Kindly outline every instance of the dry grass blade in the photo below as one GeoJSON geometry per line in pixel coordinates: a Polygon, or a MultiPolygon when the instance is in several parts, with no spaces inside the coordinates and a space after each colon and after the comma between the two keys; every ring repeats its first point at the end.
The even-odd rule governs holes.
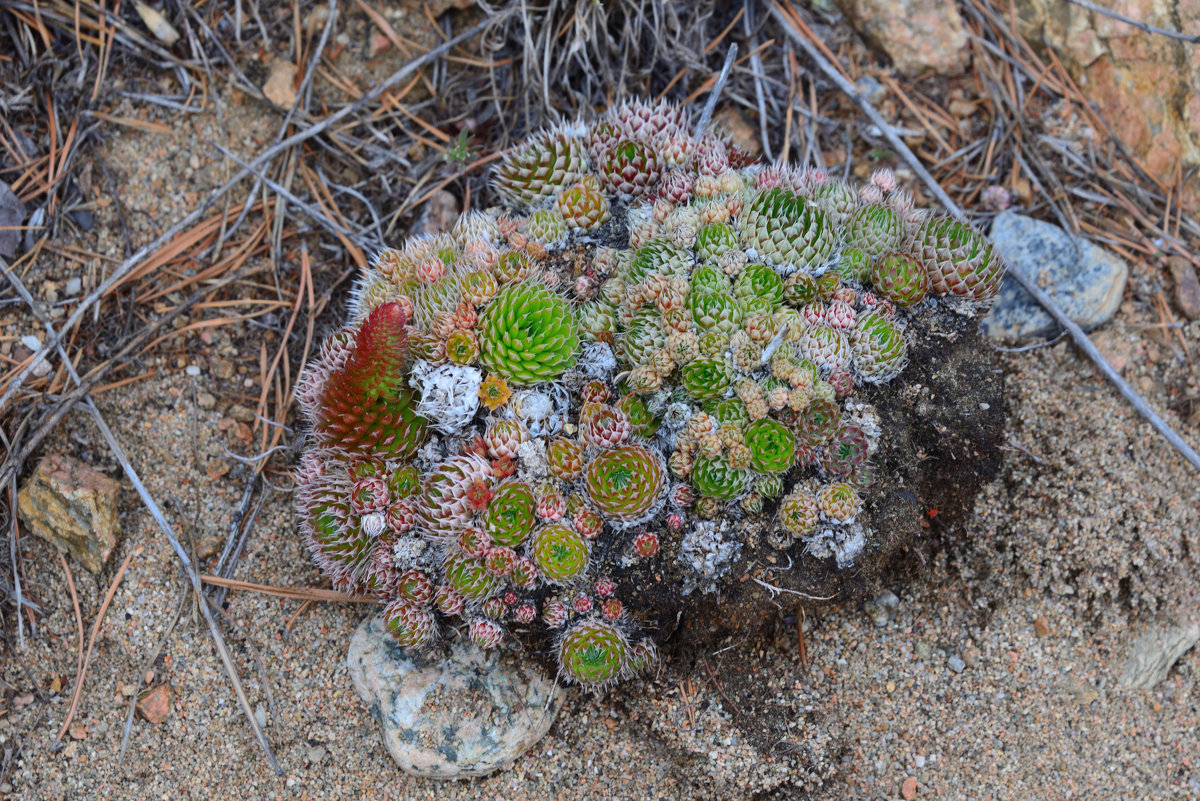
{"type": "Polygon", "coordinates": [[[280,597],[310,601],[318,601],[377,604],[378,600],[372,597],[351,595],[330,590],[311,588],[279,587],[254,583],[205,574],[199,578],[204,583],[236,590],[250,591],[280,597]]]}
{"type": "Polygon", "coordinates": [[[83,675],[84,667],[84,630],[81,612],[72,573],[63,551],[59,550],[57,554],[66,579],[71,597],[77,625],[77,668],[76,673],[77,677],[83,675]]]}
{"type": "Polygon", "coordinates": [[[81,697],[85,678],[91,659],[96,639],[105,616],[117,589],[123,578],[127,569],[134,558],[142,553],[142,547],[140,546],[126,556],[109,586],[95,620],[90,634],[86,652],[83,657],[81,666],[77,674],[70,705],[65,719],[55,739],[56,746],[67,732],[73,719],[81,697]]]}

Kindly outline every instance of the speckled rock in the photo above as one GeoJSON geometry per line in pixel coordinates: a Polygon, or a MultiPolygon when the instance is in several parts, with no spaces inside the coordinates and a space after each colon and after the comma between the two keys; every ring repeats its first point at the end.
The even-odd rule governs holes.
{"type": "Polygon", "coordinates": [[[43,459],[18,495],[18,511],[21,519],[33,533],[66,551],[92,573],[98,573],[104,566],[116,545],[120,529],[117,507],[120,493],[119,483],[79,461],[63,455],[51,454],[43,459]]]}
{"type": "MultiPolygon", "coordinates": [[[[1057,226],[1010,212],[1003,212],[996,217],[991,232],[992,241],[1009,263],[1037,282],[1072,320],[1086,330],[1094,329],[1111,319],[1121,302],[1128,275],[1128,267],[1125,262],[1093,243],[1074,237],[1057,226]]],[[[982,324],[988,336],[1005,341],[1026,341],[1054,335],[1060,330],[1053,319],[1009,276],[1005,276],[996,303],[982,324]]]]}
{"type": "Polygon", "coordinates": [[[534,665],[499,651],[483,652],[464,638],[453,639],[446,652],[426,658],[403,651],[386,631],[381,616],[365,620],[356,631],[349,648],[348,665],[355,687],[381,725],[385,747],[405,773],[422,777],[448,779],[484,776],[508,766],[547,733],[562,704],[564,693],[534,665]]]}
{"type": "Polygon", "coordinates": [[[1191,621],[1157,630],[1150,630],[1132,644],[1129,657],[1124,665],[1119,681],[1121,687],[1131,689],[1151,689],[1163,680],[1177,660],[1200,640],[1200,622],[1191,621]]]}
{"type": "Polygon", "coordinates": [[[834,0],[857,30],[890,57],[897,70],[906,75],[914,75],[931,72],[942,74],[958,74],[967,66],[969,55],[965,30],[956,4],[950,0],[834,0]]]}

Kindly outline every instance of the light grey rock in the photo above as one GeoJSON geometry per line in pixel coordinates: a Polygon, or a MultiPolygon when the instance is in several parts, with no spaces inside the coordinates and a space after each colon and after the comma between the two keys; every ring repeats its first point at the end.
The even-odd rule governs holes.
{"type": "Polygon", "coordinates": [[[8,230],[0,230],[0,255],[7,259],[13,258],[20,240],[20,231],[15,229],[23,223],[25,215],[25,206],[5,182],[0,182],[0,226],[8,230]]]}
{"type": "Polygon", "coordinates": [[[381,725],[385,746],[403,772],[420,777],[447,779],[483,776],[508,766],[545,735],[562,705],[565,693],[535,665],[502,651],[482,651],[464,638],[453,639],[446,654],[439,652],[427,658],[403,651],[386,631],[381,616],[366,619],[355,632],[349,648],[348,665],[355,687],[381,725]]]}
{"type": "MultiPolygon", "coordinates": [[[[1095,244],[1073,236],[1057,226],[1010,212],[1004,212],[996,216],[991,231],[992,241],[1007,261],[1037,283],[1073,321],[1088,331],[1112,319],[1121,301],[1128,276],[1128,267],[1124,261],[1095,244]]],[[[1060,329],[1047,312],[1010,277],[1006,276],[991,311],[982,324],[989,337],[1005,341],[1027,341],[1055,335],[1060,329]]]]}
{"type": "Polygon", "coordinates": [[[1165,679],[1170,669],[1177,660],[1200,640],[1200,622],[1192,622],[1150,631],[1134,642],[1119,679],[1119,686],[1129,689],[1150,689],[1165,679]]]}
{"type": "Polygon", "coordinates": [[[891,620],[899,608],[900,604],[899,598],[889,590],[885,590],[870,601],[865,602],[863,606],[864,610],[871,619],[876,627],[885,627],[891,620]]]}
{"type": "Polygon", "coordinates": [[[947,661],[947,665],[951,671],[957,674],[963,673],[966,667],[965,661],[960,656],[952,656],[947,661]]]}

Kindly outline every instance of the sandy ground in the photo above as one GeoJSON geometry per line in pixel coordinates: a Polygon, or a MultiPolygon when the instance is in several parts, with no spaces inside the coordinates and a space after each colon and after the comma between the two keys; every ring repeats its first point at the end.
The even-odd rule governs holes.
{"type": "MultiPolygon", "coordinates": [[[[139,548],[106,616],[76,719],[80,738],[52,745],[70,700],[76,661],[76,623],[63,572],[52,549],[31,537],[22,543],[28,584],[46,611],[19,651],[11,618],[1,663],[0,742],[4,755],[0,793],[17,798],[321,798],[558,799],[899,798],[912,777],[917,799],[1200,798],[1200,654],[1193,648],[1152,691],[1121,691],[1115,683],[1130,645],[1145,629],[1171,619],[1200,617],[1200,480],[1069,346],[1059,345],[1009,357],[1010,443],[1001,475],[985,490],[969,529],[945,532],[936,558],[890,586],[901,602],[891,620],[880,627],[855,603],[814,610],[806,617],[807,667],[802,662],[793,622],[691,665],[676,663],[654,681],[624,685],[602,700],[575,694],[547,738],[511,769],[484,780],[445,784],[404,777],[382,750],[375,725],[349,683],[343,651],[365,609],[327,604],[312,606],[286,627],[298,603],[247,592],[228,595],[229,645],[286,776],[271,773],[250,734],[207,632],[187,605],[154,667],[153,683],[168,683],[174,692],[173,710],[161,725],[135,720],[123,764],[118,758],[129,694],[146,685],[142,673],[186,593],[178,562],[128,486],[123,499],[124,542],[99,579],[72,565],[87,629],[119,562],[139,548]],[[750,721],[720,680],[734,670],[764,690],[774,710],[750,721]],[[781,734],[774,750],[756,751],[743,730],[765,726],[781,734]]],[[[225,534],[247,478],[225,449],[245,454],[231,406],[258,393],[237,372],[237,343],[222,333],[151,362],[156,377],[101,396],[98,403],[152,492],[187,543],[225,534]]],[[[207,136],[252,151],[233,110],[220,117],[191,121],[166,138],[139,134],[112,143],[106,158],[125,172],[136,243],[146,241],[222,177],[195,144],[207,136]]],[[[1197,446],[1198,428],[1165,408],[1170,388],[1194,393],[1199,324],[1181,330],[1186,345],[1152,334],[1148,285],[1134,281],[1119,317],[1095,338],[1153,403],[1197,446]]],[[[280,490],[263,506],[237,571],[239,579],[277,585],[321,586],[294,531],[288,495],[280,490]]],[[[45,449],[73,455],[115,475],[115,464],[89,420],[76,413],[49,440],[45,449]]],[[[102,214],[92,247],[117,254],[121,237],[110,213],[102,214]]]]}

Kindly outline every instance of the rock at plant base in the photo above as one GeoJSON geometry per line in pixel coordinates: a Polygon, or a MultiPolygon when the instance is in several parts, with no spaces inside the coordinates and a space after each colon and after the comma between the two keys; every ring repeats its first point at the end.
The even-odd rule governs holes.
{"type": "MultiPolygon", "coordinates": [[[[1070,318],[1086,330],[1094,329],[1111,319],[1121,302],[1128,275],[1128,266],[1120,259],[1097,245],[1069,234],[1057,226],[1010,212],[1003,212],[995,218],[991,234],[994,244],[1010,264],[1038,283],[1070,318]]],[[[982,325],[991,338],[1007,341],[1027,341],[1055,335],[1060,329],[1047,312],[1009,276],[1005,276],[996,303],[982,325]]]]}
{"type": "Polygon", "coordinates": [[[1159,630],[1151,630],[1134,642],[1119,679],[1119,686],[1129,689],[1151,689],[1163,680],[1177,660],[1200,640],[1200,622],[1193,621],[1159,630]]]}
{"type": "Polygon", "coordinates": [[[348,664],[355,687],[381,725],[384,744],[403,772],[420,777],[447,779],[483,776],[508,766],[546,734],[561,707],[565,693],[536,666],[500,649],[485,652],[463,637],[452,639],[444,654],[440,649],[424,657],[402,649],[385,627],[382,617],[371,617],[359,625],[349,647],[348,664]]]}
{"type": "Polygon", "coordinates": [[[66,456],[51,454],[43,459],[27,483],[18,494],[18,509],[21,520],[34,534],[65,550],[93,574],[101,570],[116,546],[120,528],[117,509],[120,488],[119,483],[85,464],[66,456]]]}
{"type": "Polygon", "coordinates": [[[897,70],[906,75],[915,75],[931,71],[941,74],[958,74],[966,68],[968,57],[967,39],[956,4],[950,0],[835,0],[857,30],[891,58],[897,70]]]}

